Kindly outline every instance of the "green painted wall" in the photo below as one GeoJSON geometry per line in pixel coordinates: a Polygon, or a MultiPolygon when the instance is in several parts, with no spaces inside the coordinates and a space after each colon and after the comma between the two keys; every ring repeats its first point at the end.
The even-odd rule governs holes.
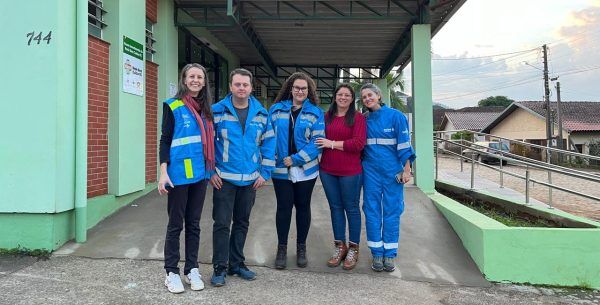
{"type": "Polygon", "coordinates": [[[0,212],[23,212],[27,213],[56,212],[72,209],[74,205],[74,174],[75,74],[75,0],[59,1],[3,1],[0,5],[0,36],[3,40],[0,55],[2,66],[0,70],[0,100],[4,109],[18,115],[5,114],[0,121],[0,128],[4,130],[19,131],[4,133],[0,153],[0,160],[3,160],[0,175],[0,212]],[[52,30],[50,42],[42,40],[39,45],[34,39],[29,46],[27,34],[34,31],[36,35],[41,32],[43,38],[52,30]],[[36,97],[31,98],[32,92],[36,97]]]}
{"type": "MultiPolygon", "coordinates": [[[[62,213],[52,213],[42,214],[38,213],[8,214],[4,213],[0,214],[0,232],[2,232],[0,239],[0,249],[10,249],[19,247],[21,248],[55,250],[74,237],[74,230],[75,222],[74,211],[70,210],[62,213]]],[[[93,198],[88,201],[87,213],[87,222],[88,228],[92,228],[102,220],[126,205],[155,189],[156,184],[148,184],[143,190],[123,196],[106,195],[93,198]]]]}
{"type": "MultiPolygon", "coordinates": [[[[590,229],[554,228],[531,228],[509,227],[472,210],[453,200],[440,194],[432,194],[430,197],[461,239],[462,243],[486,278],[491,281],[586,287],[600,288],[600,224],[596,222],[586,221],[599,227],[590,229]]],[[[560,211],[545,209],[550,213],[577,221],[582,219],[560,211]]]]}
{"type": "Polygon", "coordinates": [[[432,88],[431,65],[431,26],[428,24],[418,24],[412,26],[412,42],[411,46],[412,62],[412,94],[414,101],[414,117],[413,121],[414,141],[414,146],[417,156],[415,168],[415,181],[417,186],[425,193],[431,193],[435,192],[434,182],[433,137],[432,88]]]}
{"type": "Polygon", "coordinates": [[[145,96],[139,96],[123,92],[122,88],[123,46],[123,36],[126,36],[142,44],[145,42],[145,0],[130,0],[126,1],[108,0],[104,2],[104,6],[108,12],[105,16],[108,25],[104,30],[103,38],[110,43],[109,96],[109,193],[119,196],[144,189],[145,183],[145,96]]]}

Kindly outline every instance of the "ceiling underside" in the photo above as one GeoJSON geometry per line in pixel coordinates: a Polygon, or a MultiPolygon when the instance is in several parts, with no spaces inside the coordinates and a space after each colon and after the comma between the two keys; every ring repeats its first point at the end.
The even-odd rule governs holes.
{"type": "Polygon", "coordinates": [[[218,1],[196,0],[177,0],[176,22],[179,26],[192,27],[205,27],[230,50],[240,58],[241,65],[262,65],[270,75],[277,75],[278,67],[287,66],[312,67],[327,67],[378,68],[382,75],[386,74],[395,66],[404,67],[410,59],[410,29],[413,24],[427,23],[431,24],[433,36],[441,28],[466,0],[444,0],[432,1],[403,0],[323,1],[301,0],[282,1],[268,0],[228,0],[218,1]]]}

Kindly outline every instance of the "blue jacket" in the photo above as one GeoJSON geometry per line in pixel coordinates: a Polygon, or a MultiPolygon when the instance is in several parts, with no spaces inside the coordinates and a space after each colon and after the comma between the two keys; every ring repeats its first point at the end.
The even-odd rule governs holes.
{"type": "Polygon", "coordinates": [[[216,172],[223,179],[237,186],[251,185],[260,175],[263,179],[268,180],[275,165],[274,155],[275,151],[275,139],[267,111],[256,98],[250,95],[248,113],[244,133],[229,94],[227,97],[212,106],[216,136],[215,143],[216,172]]]}
{"type": "Polygon", "coordinates": [[[386,173],[394,175],[403,170],[403,167],[408,159],[412,163],[416,157],[415,153],[412,147],[407,118],[402,112],[383,105],[378,111],[369,113],[366,120],[367,124],[367,144],[364,149],[364,165],[379,165],[386,173]]]}
{"type": "Polygon", "coordinates": [[[201,131],[193,114],[185,105],[181,100],[172,98],[165,101],[172,111],[175,119],[174,123],[173,136],[170,149],[170,157],[167,172],[171,180],[174,185],[181,185],[194,183],[206,178],[205,165],[201,135],[201,131]]]}
{"type": "MultiPolygon", "coordinates": [[[[315,140],[320,137],[324,137],[324,113],[320,108],[314,105],[307,99],[303,103],[303,105],[294,127],[294,139],[298,153],[291,155],[293,166],[302,166],[306,175],[310,175],[319,170],[318,162],[318,158],[320,154],[320,150],[315,143],[315,140]]],[[[277,141],[276,148],[276,165],[273,174],[273,178],[280,179],[288,179],[288,169],[284,164],[283,159],[289,155],[289,126],[292,104],[292,100],[286,100],[277,103],[272,106],[269,111],[269,116],[274,129],[277,141]]]]}

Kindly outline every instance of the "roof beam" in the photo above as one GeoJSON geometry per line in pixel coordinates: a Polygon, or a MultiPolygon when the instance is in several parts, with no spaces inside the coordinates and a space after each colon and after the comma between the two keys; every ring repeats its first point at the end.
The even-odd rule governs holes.
{"type": "Polygon", "coordinates": [[[253,46],[260,56],[262,64],[267,68],[267,71],[270,76],[276,79],[277,77],[277,68],[272,58],[268,52],[262,41],[249,21],[241,22],[240,18],[241,14],[241,8],[238,4],[234,5],[233,0],[227,0],[227,16],[237,25],[245,39],[253,46]]]}
{"type": "Polygon", "coordinates": [[[394,44],[390,52],[386,57],[380,71],[380,78],[384,78],[392,69],[394,64],[400,55],[406,51],[410,47],[411,39],[411,31],[412,23],[399,38],[394,44]]]}
{"type": "Polygon", "coordinates": [[[401,4],[399,0],[391,0],[392,4],[393,3],[400,8],[412,16],[413,18],[416,17],[415,12],[413,12],[411,11],[402,4],[401,4]]]}

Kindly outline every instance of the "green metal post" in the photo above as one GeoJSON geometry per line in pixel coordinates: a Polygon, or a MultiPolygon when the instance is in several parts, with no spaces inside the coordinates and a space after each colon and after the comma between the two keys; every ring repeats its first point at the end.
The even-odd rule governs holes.
{"type": "Polygon", "coordinates": [[[435,191],[433,160],[433,115],[431,63],[431,26],[428,24],[416,24],[411,28],[412,38],[411,50],[412,58],[412,93],[414,102],[413,125],[415,149],[417,155],[415,175],[415,181],[417,186],[425,193],[434,193],[435,191]]]}
{"type": "Polygon", "coordinates": [[[75,238],[77,242],[85,242],[87,238],[87,162],[88,102],[88,3],[84,0],[77,0],[76,9],[76,18],[77,22],[76,27],[76,115],[75,138],[75,238]]]}
{"type": "Polygon", "coordinates": [[[381,99],[387,106],[391,106],[390,94],[389,89],[387,85],[387,81],[384,77],[380,79],[376,79],[372,82],[376,85],[381,89],[382,94],[381,99]]]}

